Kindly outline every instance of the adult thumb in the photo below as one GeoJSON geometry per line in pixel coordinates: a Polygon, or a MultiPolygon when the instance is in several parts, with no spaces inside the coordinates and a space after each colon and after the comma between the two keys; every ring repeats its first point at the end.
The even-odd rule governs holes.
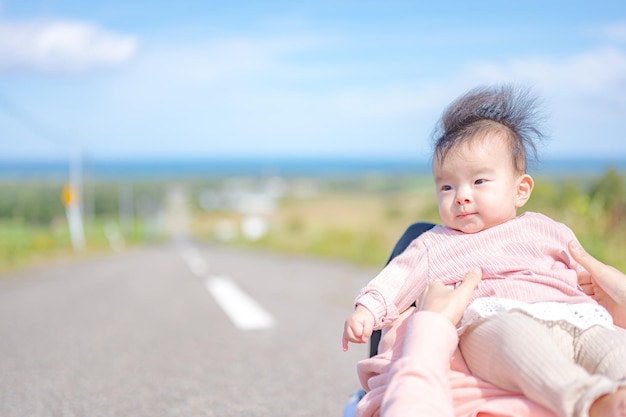
{"type": "Polygon", "coordinates": [[[456,290],[460,290],[465,291],[469,293],[473,292],[479,284],[482,278],[482,271],[480,267],[475,267],[466,273],[463,280],[456,290]]]}
{"type": "Polygon", "coordinates": [[[578,241],[573,240],[568,243],[568,247],[571,254],[575,261],[577,262],[593,275],[595,271],[604,266],[602,263],[590,255],[581,245],[578,241]]]}

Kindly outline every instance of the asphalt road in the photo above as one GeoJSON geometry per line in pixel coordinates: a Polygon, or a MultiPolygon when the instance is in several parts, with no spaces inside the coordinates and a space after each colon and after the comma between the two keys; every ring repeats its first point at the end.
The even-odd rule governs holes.
{"type": "Polygon", "coordinates": [[[0,276],[0,417],[113,416],[117,417],[216,416],[340,416],[350,394],[359,387],[354,364],[366,356],[366,346],[352,347],[348,354],[341,351],[341,330],[356,292],[376,271],[354,267],[340,262],[315,260],[248,251],[237,251],[180,241],[159,246],[53,264],[0,276]],[[271,323],[257,328],[241,328],[227,315],[207,286],[207,282],[219,276],[227,278],[252,299],[272,318],[271,323]]]}

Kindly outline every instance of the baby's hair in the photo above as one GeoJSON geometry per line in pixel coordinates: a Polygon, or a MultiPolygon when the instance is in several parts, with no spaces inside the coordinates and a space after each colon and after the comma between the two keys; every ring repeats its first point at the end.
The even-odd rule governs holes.
{"type": "Polygon", "coordinates": [[[537,143],[543,139],[544,135],[539,129],[541,119],[538,109],[538,99],[527,89],[518,88],[511,85],[502,85],[487,87],[476,87],[455,100],[445,110],[433,134],[433,138],[435,147],[434,156],[436,160],[443,161],[450,150],[459,144],[478,137],[483,137],[490,133],[501,134],[508,138],[514,167],[520,172],[526,172],[528,162],[530,158],[537,160],[537,143]]]}

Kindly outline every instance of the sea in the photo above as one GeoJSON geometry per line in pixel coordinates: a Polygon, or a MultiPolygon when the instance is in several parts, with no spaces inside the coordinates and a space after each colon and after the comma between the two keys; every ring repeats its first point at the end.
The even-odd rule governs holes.
{"type": "MultiPolygon", "coordinates": [[[[221,178],[237,176],[248,177],[265,177],[272,176],[295,177],[355,177],[367,175],[430,175],[430,161],[424,160],[393,158],[208,158],[186,158],[181,159],[105,160],[84,160],[79,164],[81,176],[96,180],[143,180],[221,178]]],[[[561,176],[599,176],[611,169],[626,173],[626,157],[611,160],[607,159],[580,158],[576,159],[550,159],[531,166],[529,170],[532,175],[561,176]]],[[[70,170],[77,167],[64,160],[19,160],[0,160],[0,181],[31,180],[47,179],[51,180],[67,178],[70,170]]]]}

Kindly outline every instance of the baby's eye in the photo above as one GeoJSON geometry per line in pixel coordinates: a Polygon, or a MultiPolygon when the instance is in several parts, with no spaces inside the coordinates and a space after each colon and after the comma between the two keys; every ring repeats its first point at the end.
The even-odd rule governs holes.
{"type": "Polygon", "coordinates": [[[452,189],[453,188],[449,185],[442,185],[440,188],[441,191],[448,191],[452,189]]]}
{"type": "Polygon", "coordinates": [[[477,179],[474,183],[475,185],[479,185],[484,183],[487,181],[484,179],[477,179]]]}

